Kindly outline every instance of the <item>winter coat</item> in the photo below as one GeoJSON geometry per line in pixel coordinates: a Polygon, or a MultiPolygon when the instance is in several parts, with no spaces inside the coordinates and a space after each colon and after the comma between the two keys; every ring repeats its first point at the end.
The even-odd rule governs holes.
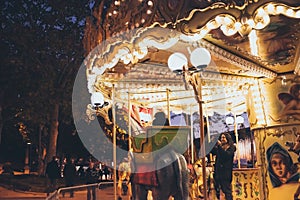
{"type": "Polygon", "coordinates": [[[87,168],[86,173],[85,171],[86,183],[88,184],[97,183],[99,178],[99,174],[97,169],[95,168],[89,168],[91,167],[87,168]]]}
{"type": "Polygon", "coordinates": [[[232,180],[233,161],[235,150],[236,152],[236,148],[234,145],[230,145],[228,149],[224,150],[220,145],[213,148],[212,153],[216,155],[215,166],[215,178],[218,180],[227,180],[231,182],[232,180]]]}

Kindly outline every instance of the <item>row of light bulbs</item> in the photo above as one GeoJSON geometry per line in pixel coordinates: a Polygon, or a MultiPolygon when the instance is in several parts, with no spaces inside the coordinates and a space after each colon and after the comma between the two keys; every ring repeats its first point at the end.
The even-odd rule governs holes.
{"type": "Polygon", "coordinates": [[[198,33],[191,36],[182,36],[188,38],[189,41],[191,39],[195,41],[202,39],[207,34],[214,29],[220,28],[226,36],[232,36],[238,32],[242,35],[248,35],[251,31],[253,29],[259,30],[265,28],[270,22],[270,15],[279,15],[281,14],[293,18],[300,18],[300,7],[290,7],[286,5],[278,3],[267,3],[256,10],[252,17],[248,17],[244,16],[238,21],[234,16],[227,14],[220,14],[213,19],[208,22],[198,33]]]}

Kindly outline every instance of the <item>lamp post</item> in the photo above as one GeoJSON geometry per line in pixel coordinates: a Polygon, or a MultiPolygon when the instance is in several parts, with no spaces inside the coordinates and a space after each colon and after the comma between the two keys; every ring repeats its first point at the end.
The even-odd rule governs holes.
{"type": "Polygon", "coordinates": [[[207,199],[207,189],[205,157],[205,143],[203,111],[202,104],[203,103],[202,98],[202,94],[201,73],[207,66],[211,60],[211,56],[209,52],[204,48],[197,48],[190,54],[190,61],[193,67],[188,67],[188,61],[186,57],[183,53],[176,52],[171,55],[168,60],[168,65],[171,70],[176,73],[183,76],[183,80],[185,84],[185,88],[188,89],[188,84],[190,84],[193,88],[197,102],[199,107],[200,133],[201,154],[202,166],[202,171],[204,196],[203,196],[205,200],[207,199]]]}
{"type": "MultiPolygon", "coordinates": [[[[117,181],[116,183],[117,173],[116,169],[117,165],[116,145],[116,124],[115,105],[115,87],[113,83],[112,88],[112,103],[111,101],[112,106],[113,122],[112,121],[113,127],[112,133],[113,137],[113,173],[114,193],[114,200],[117,200],[117,185],[116,187],[117,181]]],[[[95,111],[96,114],[100,114],[101,116],[102,108],[109,105],[109,103],[104,101],[104,97],[102,93],[100,92],[93,92],[91,96],[91,103],[92,107],[95,111]]]]}
{"type": "Polygon", "coordinates": [[[30,172],[30,164],[31,160],[30,155],[30,148],[31,142],[28,141],[26,144],[26,150],[25,157],[25,161],[24,174],[29,174],[30,172]]]}

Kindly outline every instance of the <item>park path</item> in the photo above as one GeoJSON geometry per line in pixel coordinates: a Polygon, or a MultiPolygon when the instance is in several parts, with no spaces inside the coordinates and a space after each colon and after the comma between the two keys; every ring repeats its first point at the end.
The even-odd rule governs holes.
{"type": "MultiPolygon", "coordinates": [[[[33,200],[42,199],[46,199],[46,193],[27,192],[10,190],[6,188],[0,186],[0,200],[28,200],[32,199],[33,200]]],[[[97,192],[97,199],[102,200],[113,200],[114,198],[113,187],[109,187],[105,188],[96,190],[97,192]]],[[[74,196],[74,198],[69,198],[69,193],[66,193],[64,198],[61,194],[59,199],[64,200],[85,200],[86,198],[86,192],[85,190],[83,191],[75,191],[74,196]]],[[[123,199],[126,200],[129,198],[123,195],[123,199]]]]}

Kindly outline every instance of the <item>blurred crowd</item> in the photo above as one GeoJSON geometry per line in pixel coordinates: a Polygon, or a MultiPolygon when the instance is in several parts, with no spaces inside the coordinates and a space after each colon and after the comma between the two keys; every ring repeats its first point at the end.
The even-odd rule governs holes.
{"type": "MultiPolygon", "coordinates": [[[[71,157],[67,157],[61,160],[58,156],[53,156],[52,160],[48,163],[46,167],[45,174],[48,178],[48,182],[47,195],[57,189],[57,181],[63,178],[65,183],[65,187],[71,187],[79,183],[84,184],[89,184],[96,183],[100,182],[104,180],[112,180],[112,170],[105,164],[96,160],[91,159],[85,160],[82,158],[76,159],[71,157]]],[[[88,199],[89,199],[96,194],[93,188],[88,192],[89,196],[88,199]]],[[[70,190],[70,197],[74,196],[73,190],[70,190]]]]}

